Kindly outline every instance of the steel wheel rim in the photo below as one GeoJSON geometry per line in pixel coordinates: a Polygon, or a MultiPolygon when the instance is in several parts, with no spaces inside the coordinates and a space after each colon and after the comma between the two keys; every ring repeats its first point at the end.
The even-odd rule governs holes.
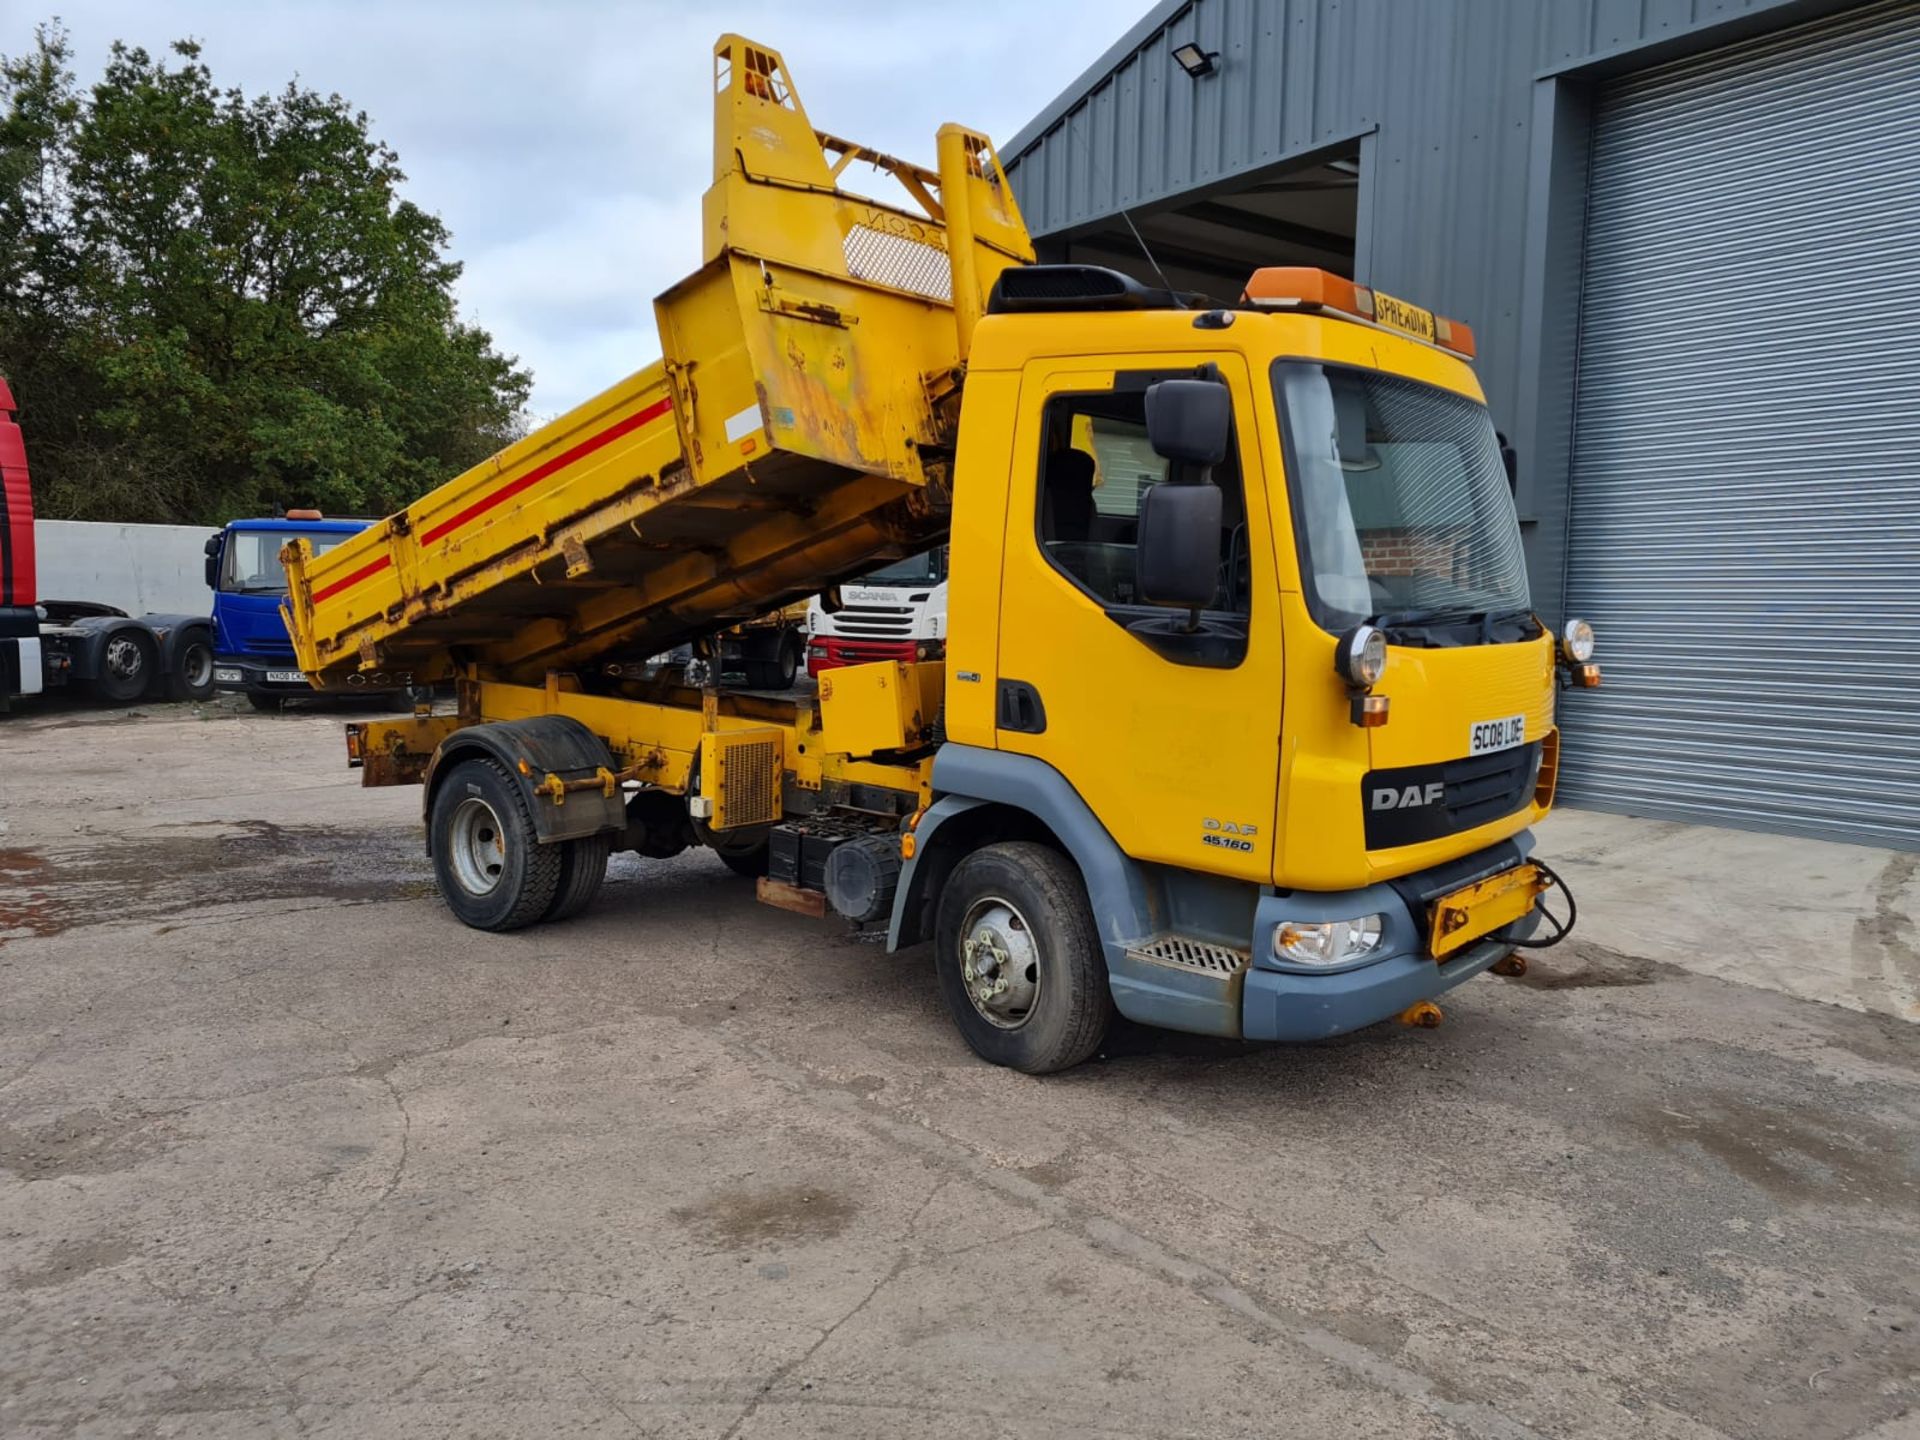
{"type": "Polygon", "coordinates": [[[194,644],[188,648],[184,657],[183,670],[185,681],[191,688],[200,688],[212,681],[213,659],[210,647],[203,644],[194,644]]]}
{"type": "Polygon", "coordinates": [[[1000,896],[986,896],[975,902],[966,913],[960,928],[961,980],[969,1000],[980,1017],[1001,1030],[1017,1030],[1029,1022],[1037,1006],[1041,984],[1040,955],[1031,925],[1014,903],[1000,896]]]}
{"type": "Polygon", "coordinates": [[[105,667],[118,679],[129,679],[138,675],[142,667],[141,651],[137,641],[122,636],[111,639],[106,648],[104,659],[105,667]]]}
{"type": "Polygon", "coordinates": [[[487,895],[497,888],[504,875],[506,854],[504,830],[494,809],[480,797],[468,797],[460,802],[453,815],[449,839],[449,854],[456,878],[464,891],[476,896],[487,895]]]}

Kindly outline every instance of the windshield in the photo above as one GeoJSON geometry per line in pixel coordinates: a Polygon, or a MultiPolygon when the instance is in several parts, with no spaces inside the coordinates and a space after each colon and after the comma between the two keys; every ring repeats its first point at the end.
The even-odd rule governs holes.
{"type": "MultiPolygon", "coordinates": [[[[302,535],[299,531],[236,531],[228,531],[225,539],[220,588],[225,591],[284,594],[287,590],[285,572],[279,558],[280,549],[291,540],[302,535]]],[[[316,555],[323,554],[352,537],[347,533],[304,534],[316,555]]]]}
{"type": "Polygon", "coordinates": [[[880,586],[897,586],[935,583],[944,577],[944,546],[904,559],[861,576],[855,583],[880,586]]]}
{"type": "Polygon", "coordinates": [[[1277,402],[1287,431],[1293,499],[1308,601],[1317,621],[1336,632],[1365,620],[1433,620],[1526,612],[1530,601],[1520,534],[1497,438],[1485,406],[1438,388],[1372,372],[1283,361],[1274,370],[1277,402]]]}

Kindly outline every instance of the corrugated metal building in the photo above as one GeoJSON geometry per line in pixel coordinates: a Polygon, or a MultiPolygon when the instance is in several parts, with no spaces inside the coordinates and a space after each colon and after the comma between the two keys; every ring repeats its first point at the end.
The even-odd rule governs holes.
{"type": "Polygon", "coordinates": [[[1256,264],[1320,264],[1472,324],[1495,422],[1515,441],[1534,601],[1549,619],[1579,613],[1597,625],[1608,688],[1562,706],[1568,748],[1562,798],[1600,808],[1920,849],[1920,0],[1162,0],[1002,152],[1043,258],[1108,263],[1151,279],[1143,242],[1173,285],[1229,298],[1256,264]]]}

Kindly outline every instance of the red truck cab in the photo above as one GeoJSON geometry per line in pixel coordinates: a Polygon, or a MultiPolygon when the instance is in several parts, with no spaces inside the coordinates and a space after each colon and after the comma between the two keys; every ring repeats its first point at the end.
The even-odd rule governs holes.
{"type": "Polygon", "coordinates": [[[12,694],[38,694],[42,687],[42,664],[37,612],[33,512],[24,441],[15,419],[15,401],[6,380],[0,377],[0,708],[12,694]]]}

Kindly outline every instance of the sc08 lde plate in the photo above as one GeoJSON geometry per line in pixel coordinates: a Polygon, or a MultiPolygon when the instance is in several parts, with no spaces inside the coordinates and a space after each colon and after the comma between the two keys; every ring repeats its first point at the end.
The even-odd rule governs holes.
{"type": "Polygon", "coordinates": [[[1537,897],[1551,884],[1536,865],[1523,864],[1447,894],[1432,904],[1430,911],[1430,951],[1439,960],[1531,912],[1537,897]]]}

